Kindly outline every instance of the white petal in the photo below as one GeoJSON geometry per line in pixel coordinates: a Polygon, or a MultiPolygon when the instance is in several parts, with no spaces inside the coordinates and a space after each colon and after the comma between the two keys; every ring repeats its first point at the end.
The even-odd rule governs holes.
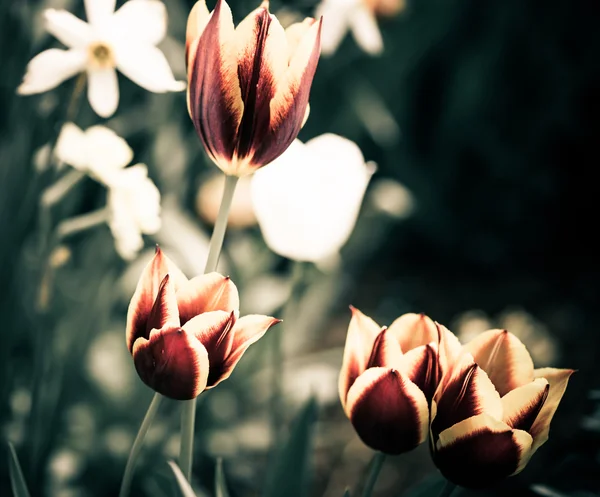
{"type": "Polygon", "coordinates": [[[120,46],[116,48],[116,59],[118,69],[126,76],[137,84],[150,91],[160,93],[171,91],[183,91],[186,87],[186,83],[182,81],[176,81],[169,65],[164,55],[158,48],[148,45],[140,45],[120,46]]]}
{"type": "Polygon", "coordinates": [[[113,115],[118,106],[119,98],[119,91],[117,75],[115,69],[103,69],[99,70],[88,70],[88,99],[93,110],[101,117],[107,118],[113,115]]]}
{"type": "Polygon", "coordinates": [[[252,192],[254,206],[261,230],[269,247],[278,254],[297,260],[317,261],[334,254],[344,245],[353,230],[371,173],[365,164],[359,148],[353,142],[336,135],[326,134],[309,141],[305,146],[297,139],[282,156],[269,165],[256,172],[253,179],[252,192]]]}
{"type": "Polygon", "coordinates": [[[88,167],[91,173],[100,181],[106,184],[110,183],[110,176],[130,163],[133,158],[133,151],[124,139],[120,137],[113,131],[107,127],[98,125],[91,127],[86,130],[86,150],[88,167]]]}
{"type": "Polygon", "coordinates": [[[65,10],[48,9],[43,13],[47,31],[64,44],[71,48],[84,48],[92,39],[93,34],[91,28],[87,23],[65,10]]]}
{"type": "Polygon", "coordinates": [[[84,132],[77,126],[73,123],[68,122],[63,125],[60,132],[54,151],[57,158],[61,161],[79,170],[87,170],[86,140],[84,132]]]}
{"type": "Polygon", "coordinates": [[[375,16],[366,6],[361,3],[356,8],[351,14],[349,22],[352,33],[358,45],[366,52],[372,55],[380,54],[383,50],[383,42],[379,28],[375,16]]]}
{"type": "Polygon", "coordinates": [[[336,51],[349,29],[350,20],[349,15],[357,2],[353,1],[325,0],[317,7],[315,15],[316,20],[323,17],[323,22],[321,36],[321,51],[323,55],[331,55],[336,51]]]}
{"type": "Polygon", "coordinates": [[[72,50],[50,49],[40,53],[29,62],[23,81],[17,90],[18,93],[24,95],[44,92],[57,86],[65,80],[70,78],[84,69],[86,61],[86,53],[81,50],[72,50]]]}
{"type": "Polygon", "coordinates": [[[167,23],[167,13],[165,5],[160,0],[129,0],[116,12],[111,21],[113,31],[112,35],[130,43],[139,43],[155,45],[159,43],[166,35],[167,23]]]}
{"type": "Polygon", "coordinates": [[[104,27],[109,24],[114,13],[116,2],[116,0],[84,0],[86,15],[89,23],[95,28],[104,27]]]}

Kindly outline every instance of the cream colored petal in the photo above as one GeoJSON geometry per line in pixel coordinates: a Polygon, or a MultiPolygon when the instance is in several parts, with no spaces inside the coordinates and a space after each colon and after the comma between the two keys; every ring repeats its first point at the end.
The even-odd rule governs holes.
{"type": "Polygon", "coordinates": [[[338,0],[323,0],[318,6],[314,16],[317,18],[323,18],[324,21],[322,31],[321,42],[322,52],[324,56],[329,56],[335,53],[346,35],[350,27],[350,15],[352,10],[359,0],[342,1],[338,0]]]}
{"type": "Polygon", "coordinates": [[[530,429],[543,406],[547,398],[549,389],[549,384],[547,380],[540,378],[531,383],[522,386],[508,393],[502,397],[503,411],[503,421],[513,428],[526,431],[530,429]]]}
{"type": "Polygon", "coordinates": [[[385,367],[390,368],[403,369],[403,359],[402,352],[398,343],[394,336],[390,334],[388,328],[383,328],[380,333],[376,337],[372,347],[372,351],[366,369],[374,367],[385,367]]]}
{"type": "Polygon", "coordinates": [[[126,43],[157,45],[165,37],[167,28],[167,13],[166,8],[163,2],[158,0],[128,0],[123,5],[114,15],[111,20],[112,35],[126,43]]]}
{"type": "Polygon", "coordinates": [[[567,385],[570,377],[575,371],[570,369],[543,368],[534,370],[535,378],[543,378],[547,380],[549,384],[548,396],[533,425],[529,431],[534,439],[532,453],[536,451],[539,447],[547,441],[549,435],[550,423],[566,390],[567,385]]]}
{"type": "Polygon", "coordinates": [[[303,38],[308,34],[308,32],[316,20],[312,18],[307,18],[303,20],[305,21],[295,23],[289,26],[285,29],[285,33],[287,41],[288,53],[288,58],[291,59],[303,38]]]}
{"type": "Polygon", "coordinates": [[[84,70],[87,58],[85,51],[76,49],[67,50],[53,49],[49,49],[38,54],[28,63],[26,72],[23,81],[17,90],[18,94],[25,95],[41,93],[51,89],[80,72],[84,70]]]}
{"type": "Polygon", "coordinates": [[[349,26],[353,36],[360,47],[367,53],[371,55],[378,55],[382,53],[384,48],[382,38],[375,15],[361,2],[349,14],[349,26]]]}
{"type": "Polygon", "coordinates": [[[443,390],[445,383],[451,379],[454,370],[457,370],[462,367],[471,364],[473,361],[471,354],[465,351],[457,337],[443,325],[436,323],[438,334],[439,351],[438,362],[440,369],[441,378],[438,390],[443,390]]]}
{"type": "Polygon", "coordinates": [[[198,0],[194,5],[188,17],[186,32],[186,64],[189,65],[191,59],[193,59],[195,55],[195,50],[197,47],[197,42],[205,28],[210,18],[210,14],[206,4],[205,0],[198,0]],[[192,46],[194,46],[194,53],[192,53],[192,46]]]}
{"type": "Polygon", "coordinates": [[[44,18],[46,30],[69,48],[85,48],[93,38],[93,33],[91,27],[86,23],[69,12],[65,10],[48,9],[44,11],[44,18]]]}
{"type": "Polygon", "coordinates": [[[133,157],[133,151],[122,137],[119,136],[111,129],[101,125],[97,125],[89,128],[85,131],[86,147],[86,160],[89,170],[101,181],[108,185],[110,175],[116,171],[122,169],[132,161],[133,157]]]}
{"type": "Polygon", "coordinates": [[[85,10],[88,22],[92,26],[97,29],[106,28],[110,22],[115,10],[116,0],[84,0],[85,10]]]}
{"type": "Polygon", "coordinates": [[[119,89],[117,75],[115,69],[101,69],[97,70],[88,70],[88,97],[91,107],[100,117],[107,118],[113,115],[118,106],[119,100],[119,89]]]}
{"type": "Polygon", "coordinates": [[[438,331],[434,322],[427,316],[423,314],[408,313],[401,316],[394,321],[389,327],[390,333],[394,335],[398,341],[403,352],[406,353],[415,348],[434,342],[438,343],[438,331]]]}
{"type": "Polygon", "coordinates": [[[74,123],[68,122],[62,126],[54,151],[57,159],[79,170],[86,171],[88,164],[88,157],[86,149],[87,142],[84,132],[77,126],[74,123]]]}
{"type": "Polygon", "coordinates": [[[489,330],[477,336],[464,347],[471,353],[479,366],[484,369],[502,396],[518,387],[532,382],[534,378],[533,370],[534,366],[530,355],[525,346],[517,337],[505,330],[489,330]]]}

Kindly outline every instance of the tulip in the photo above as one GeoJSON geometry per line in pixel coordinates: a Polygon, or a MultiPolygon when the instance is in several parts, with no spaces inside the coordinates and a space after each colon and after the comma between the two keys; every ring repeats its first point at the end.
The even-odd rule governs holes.
{"type": "Polygon", "coordinates": [[[316,262],[336,255],[349,238],[354,228],[367,186],[373,173],[373,167],[366,163],[358,146],[350,140],[334,134],[325,134],[308,141],[305,145],[297,139],[285,153],[270,165],[257,172],[252,179],[252,200],[261,230],[267,244],[276,253],[294,260],[316,262]]]}
{"type": "Polygon", "coordinates": [[[181,271],[157,248],[156,254],[143,271],[128,309],[126,340],[140,378],[149,386],[162,395],[178,400],[192,400],[203,391],[214,387],[229,376],[249,346],[261,338],[269,328],[280,320],[267,316],[251,315],[239,318],[239,298],[237,288],[230,279],[215,272],[196,277],[188,281],[181,271]]]}
{"type": "Polygon", "coordinates": [[[269,14],[267,1],[251,13],[235,28],[230,8],[224,0],[218,0],[213,12],[209,13],[204,0],[198,0],[188,18],[186,42],[188,77],[188,109],[195,128],[210,158],[228,175],[244,176],[269,163],[284,152],[296,137],[306,117],[310,89],[320,54],[320,38],[321,22],[308,18],[284,30],[275,16],[269,14]]]}
{"type": "Polygon", "coordinates": [[[523,470],[536,450],[548,439],[549,426],[574,370],[549,368],[535,369],[528,351],[518,338],[504,330],[490,330],[478,336],[466,345],[462,353],[454,347],[452,365],[440,384],[432,402],[431,443],[434,461],[444,476],[457,485],[473,488],[488,486],[523,470]]]}
{"type": "Polygon", "coordinates": [[[439,333],[444,331],[425,315],[406,314],[395,320],[389,328],[382,327],[356,309],[352,308],[352,316],[348,331],[339,383],[339,392],[342,405],[357,433],[364,443],[374,449],[387,454],[398,454],[409,451],[426,440],[429,424],[429,405],[441,376],[442,365],[438,356],[439,333]]]}

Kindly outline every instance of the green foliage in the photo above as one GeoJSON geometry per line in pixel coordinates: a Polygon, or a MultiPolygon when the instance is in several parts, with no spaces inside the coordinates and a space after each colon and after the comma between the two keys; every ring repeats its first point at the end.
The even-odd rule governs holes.
{"type": "Polygon", "coordinates": [[[8,442],[8,451],[9,455],[8,459],[9,469],[12,491],[14,497],[30,497],[30,496],[24,477],[13,443],[8,442]]]}

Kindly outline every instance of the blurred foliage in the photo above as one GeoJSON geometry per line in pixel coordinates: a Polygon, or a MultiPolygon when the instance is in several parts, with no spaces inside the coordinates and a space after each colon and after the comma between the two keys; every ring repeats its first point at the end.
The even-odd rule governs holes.
{"type": "MultiPolygon", "coordinates": [[[[341,496],[348,485],[356,496],[372,453],[358,441],[337,400],[336,375],[352,303],[383,324],[408,311],[421,311],[446,324],[471,308],[494,317],[517,305],[544,325],[560,353],[560,366],[578,368],[554,422],[550,440],[521,475],[485,492],[464,492],[459,495],[600,496],[600,436],[597,311],[599,299],[595,169],[600,161],[600,29],[600,4],[588,0],[484,3],[473,0],[413,0],[399,17],[380,21],[386,50],[381,57],[367,57],[347,38],[333,57],[321,60],[311,95],[311,115],[299,138],[306,139],[330,131],[358,142],[366,158],[379,164],[375,180],[389,178],[403,183],[415,197],[414,215],[403,221],[380,212],[368,194],[357,227],[337,269],[309,268],[309,287],[283,326],[285,361],[281,388],[285,396],[280,417],[285,431],[306,400],[314,395],[320,404],[312,457],[310,495],[341,496]]],[[[15,93],[30,57],[56,43],[41,30],[41,11],[47,7],[67,8],[83,18],[83,2],[72,0],[0,1],[0,230],[0,265],[2,333],[0,352],[0,424],[4,436],[15,444],[31,495],[116,496],[129,448],[152,395],[136,376],[124,342],[125,312],[146,253],[128,267],[116,254],[109,230],[104,226],[64,240],[69,256],[50,271],[45,265],[40,194],[63,173],[44,167],[75,80],[41,96],[17,97],[15,93]]],[[[201,272],[210,226],[194,213],[197,189],[214,167],[207,161],[187,115],[184,94],[151,95],[120,76],[121,101],[116,115],[105,123],[126,138],[135,151],[135,161],[146,162],[163,195],[163,230],[146,245],[159,242],[188,274],[201,272]]],[[[213,495],[216,458],[222,456],[231,497],[258,495],[269,486],[269,469],[273,466],[272,405],[272,333],[248,352],[230,380],[199,398],[193,485],[197,495],[213,495]]],[[[275,312],[289,296],[290,264],[267,251],[256,227],[229,231],[222,263],[241,289],[243,312],[275,312]]],[[[148,437],[131,495],[161,496],[173,492],[173,474],[165,462],[177,456],[179,411],[175,402],[165,402],[148,437]]],[[[386,460],[375,495],[420,495],[439,485],[424,445],[412,453],[386,460]]],[[[185,23],[192,1],[165,0],[170,15],[169,37],[161,44],[179,80],[184,77],[183,46],[185,23]]],[[[50,224],[105,205],[104,191],[87,179],[50,211],[50,224]]],[[[99,122],[84,99],[76,119],[81,128],[99,122]]],[[[272,12],[284,7],[312,14],[312,2],[272,2],[272,12]]],[[[0,468],[0,495],[10,495],[8,451],[0,468]]],[[[256,6],[252,1],[231,2],[237,20],[256,6]]],[[[295,478],[298,465],[279,461],[295,478]]]]}

